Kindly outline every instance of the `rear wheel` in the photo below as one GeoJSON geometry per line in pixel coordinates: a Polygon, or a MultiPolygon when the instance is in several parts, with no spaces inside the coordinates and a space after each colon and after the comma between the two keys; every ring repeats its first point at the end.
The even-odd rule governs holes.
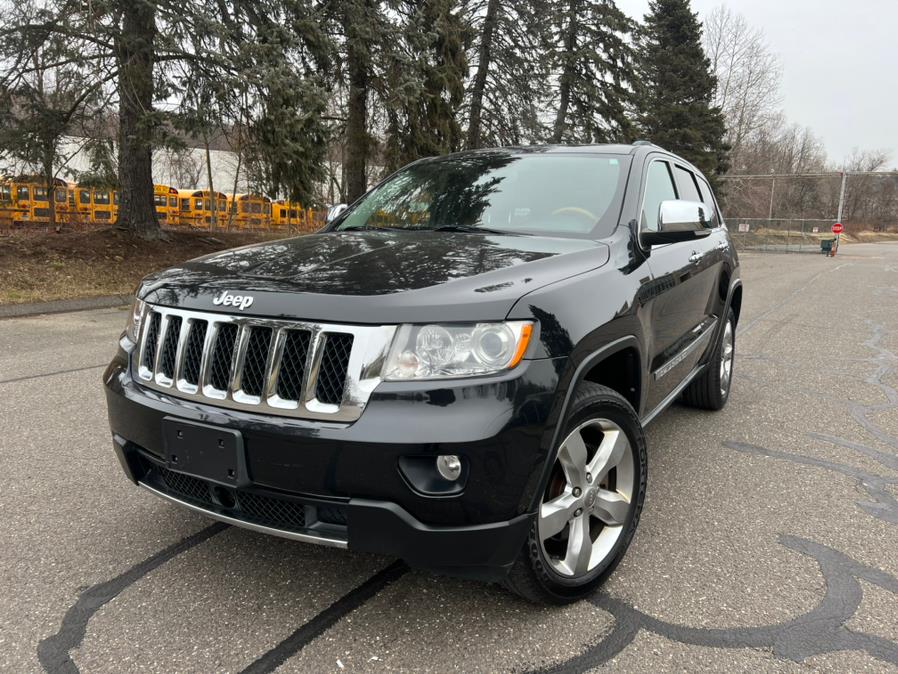
{"type": "Polygon", "coordinates": [[[720,339],[713,352],[705,369],[686,389],[683,394],[683,402],[693,407],[710,410],[720,410],[726,405],[731,388],[735,350],[735,313],[729,308],[727,315],[727,320],[722,331],[720,339]]]}
{"type": "Polygon", "coordinates": [[[573,398],[562,441],[557,449],[554,465],[532,524],[528,540],[506,582],[508,588],[527,599],[542,603],[569,603],[589,595],[609,576],[623,556],[636,529],[644,498],[646,481],[646,450],[643,432],[636,414],[626,400],[611,389],[588,382],[579,387],[573,398]]]}

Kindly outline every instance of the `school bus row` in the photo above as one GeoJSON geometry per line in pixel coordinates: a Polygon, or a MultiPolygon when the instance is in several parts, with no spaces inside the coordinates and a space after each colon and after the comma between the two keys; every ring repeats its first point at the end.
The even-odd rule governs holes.
{"type": "MultiPolygon", "coordinates": [[[[220,228],[230,225],[232,229],[289,229],[308,230],[314,227],[314,212],[298,204],[283,200],[274,201],[264,195],[247,193],[229,194],[204,190],[186,190],[164,185],[154,185],[155,210],[162,226],[209,229],[215,219],[220,228]]],[[[89,225],[108,225],[116,221],[119,204],[119,192],[111,188],[85,186],[56,179],[53,189],[53,201],[56,224],[89,225]]],[[[31,225],[47,225],[50,221],[50,202],[48,189],[43,181],[25,178],[0,179],[0,228],[19,228],[31,225]]]]}

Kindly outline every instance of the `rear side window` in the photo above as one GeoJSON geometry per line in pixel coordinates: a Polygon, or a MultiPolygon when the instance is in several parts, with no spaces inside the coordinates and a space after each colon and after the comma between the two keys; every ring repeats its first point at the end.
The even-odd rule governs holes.
{"type": "Polygon", "coordinates": [[[668,163],[664,161],[654,161],[649,166],[646,182],[641,219],[642,230],[651,231],[657,231],[659,227],[660,204],[666,200],[675,200],[677,197],[668,163]]]}
{"type": "Polygon", "coordinates": [[[699,202],[702,201],[700,196],[699,189],[694,176],[692,172],[680,166],[675,166],[676,182],[680,200],[695,201],[699,202]]]}
{"type": "Polygon", "coordinates": [[[714,216],[714,226],[719,226],[721,222],[721,217],[719,212],[711,189],[708,183],[701,175],[696,175],[701,189],[701,200],[710,210],[714,216]]]}

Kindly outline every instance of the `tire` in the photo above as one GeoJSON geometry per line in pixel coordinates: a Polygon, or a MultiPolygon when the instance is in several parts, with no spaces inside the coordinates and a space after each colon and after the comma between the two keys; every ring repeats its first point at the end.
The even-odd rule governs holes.
{"type": "Polygon", "coordinates": [[[585,381],[576,389],[563,425],[562,441],[556,449],[552,472],[544,489],[525,544],[504,583],[507,589],[532,602],[543,604],[567,604],[589,596],[609,577],[623,557],[637,528],[646,490],[647,458],[645,437],[637,415],[627,400],[611,389],[585,381]]]}
{"type": "Polygon", "coordinates": [[[682,397],[684,403],[692,407],[714,411],[721,410],[727,403],[731,388],[735,349],[735,315],[732,309],[728,309],[726,324],[704,371],[685,390],[682,397]],[[724,357],[728,357],[728,365],[724,357]]]}

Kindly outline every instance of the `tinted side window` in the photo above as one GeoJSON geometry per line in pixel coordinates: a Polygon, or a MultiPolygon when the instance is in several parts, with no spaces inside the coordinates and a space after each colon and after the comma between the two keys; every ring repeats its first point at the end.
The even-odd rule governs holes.
{"type": "Polygon", "coordinates": [[[699,181],[701,192],[701,200],[711,211],[714,216],[714,226],[719,226],[721,221],[721,217],[716,205],[711,189],[707,181],[702,176],[698,175],[696,176],[699,181]]]}
{"type": "Polygon", "coordinates": [[[673,200],[677,198],[668,163],[664,161],[655,161],[649,165],[643,201],[643,208],[641,216],[642,228],[647,231],[657,231],[659,222],[660,206],[664,200],[673,200]]]}
{"type": "Polygon", "coordinates": [[[701,201],[699,190],[692,172],[680,166],[675,166],[676,183],[680,199],[690,201],[701,201]]]}

